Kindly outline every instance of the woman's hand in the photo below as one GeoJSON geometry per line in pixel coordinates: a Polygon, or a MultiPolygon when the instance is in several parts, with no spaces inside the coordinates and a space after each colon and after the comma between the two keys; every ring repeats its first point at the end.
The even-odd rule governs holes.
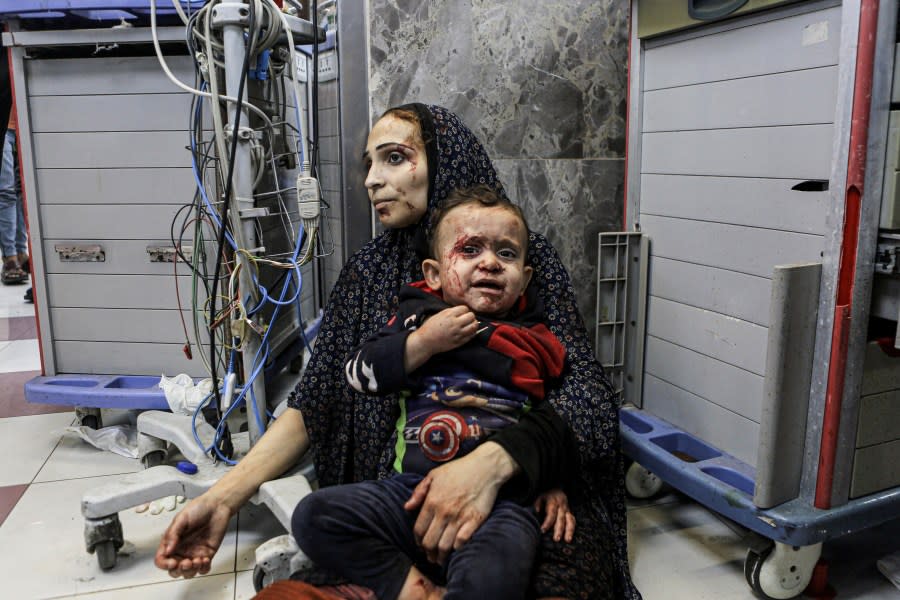
{"type": "Polygon", "coordinates": [[[566,543],[571,543],[574,535],[576,520],[569,508],[566,494],[560,488],[555,488],[540,495],[535,501],[534,508],[538,513],[545,512],[545,517],[541,527],[542,534],[553,528],[553,539],[557,542],[564,539],[566,543]]]}
{"type": "Polygon", "coordinates": [[[517,466],[502,447],[492,442],[485,442],[468,455],[433,469],[418,485],[403,508],[410,511],[421,508],[414,527],[414,534],[430,562],[443,565],[451,550],[460,548],[467,542],[490,514],[500,488],[517,470],[517,466]]]}
{"type": "Polygon", "coordinates": [[[228,506],[210,501],[202,495],[187,504],[182,511],[177,514],[163,535],[155,557],[156,566],[169,572],[170,576],[190,578],[198,574],[202,575],[209,572],[212,558],[222,543],[232,512],[228,506]]]}

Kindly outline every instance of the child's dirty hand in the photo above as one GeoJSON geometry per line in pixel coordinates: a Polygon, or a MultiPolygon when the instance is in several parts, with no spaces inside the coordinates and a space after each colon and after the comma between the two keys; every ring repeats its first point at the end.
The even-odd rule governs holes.
{"type": "Polygon", "coordinates": [[[571,543],[573,538],[576,524],[575,516],[570,511],[566,494],[560,488],[555,488],[540,495],[536,500],[534,506],[538,513],[544,512],[545,516],[541,528],[542,534],[553,528],[553,538],[556,542],[563,540],[567,543],[571,543]]]}

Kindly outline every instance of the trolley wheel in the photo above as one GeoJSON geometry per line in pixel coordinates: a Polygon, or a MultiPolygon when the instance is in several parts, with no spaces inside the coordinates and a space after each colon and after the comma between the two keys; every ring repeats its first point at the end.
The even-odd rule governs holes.
{"type": "Polygon", "coordinates": [[[75,406],[75,414],[80,426],[82,426],[97,430],[102,427],[101,409],[96,407],[91,407],[75,406]]]}
{"type": "Polygon", "coordinates": [[[750,549],[745,560],[744,569],[745,579],[757,597],[767,600],[785,600],[799,596],[808,585],[821,552],[821,543],[802,547],[790,546],[780,543],[774,543],[760,552],[750,549]]]}
{"type": "Polygon", "coordinates": [[[165,450],[154,450],[141,457],[141,462],[144,468],[147,469],[163,464],[165,460],[166,454],[165,450]]]}
{"type": "Polygon", "coordinates": [[[96,544],[94,547],[94,551],[97,557],[99,567],[104,571],[112,569],[116,565],[117,559],[117,549],[113,540],[106,540],[96,544]]]}
{"type": "Polygon", "coordinates": [[[745,579],[749,587],[758,595],[762,595],[758,582],[759,573],[764,559],[771,553],[773,546],[770,546],[761,552],[758,552],[752,549],[748,549],[747,555],[744,562],[744,573],[745,579]]]}
{"type": "Polygon", "coordinates": [[[642,466],[638,462],[633,462],[628,468],[625,475],[625,485],[627,493],[633,498],[640,499],[645,499],[653,497],[661,491],[663,486],[663,481],[653,473],[642,466]]]}
{"type": "Polygon", "coordinates": [[[255,565],[253,573],[253,582],[254,588],[257,593],[261,591],[266,585],[266,581],[265,581],[267,573],[260,565],[255,565]]]}

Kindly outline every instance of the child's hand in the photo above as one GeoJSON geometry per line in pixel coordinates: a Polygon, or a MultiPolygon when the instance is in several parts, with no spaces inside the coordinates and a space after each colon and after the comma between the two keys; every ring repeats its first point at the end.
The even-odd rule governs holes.
{"type": "Polygon", "coordinates": [[[478,328],[478,322],[474,313],[464,305],[457,305],[443,310],[427,319],[419,328],[420,333],[427,342],[432,355],[452,350],[461,346],[472,339],[476,335],[478,328]]]}
{"type": "Polygon", "coordinates": [[[558,542],[563,539],[568,543],[572,542],[576,523],[574,515],[570,511],[566,494],[560,488],[555,488],[540,495],[536,500],[534,506],[538,513],[544,511],[546,515],[541,526],[542,533],[554,528],[553,539],[558,542]]]}

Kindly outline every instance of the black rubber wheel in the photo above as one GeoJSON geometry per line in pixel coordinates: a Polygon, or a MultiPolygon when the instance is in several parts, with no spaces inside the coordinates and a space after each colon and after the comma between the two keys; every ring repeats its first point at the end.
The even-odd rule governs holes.
{"type": "Polygon", "coordinates": [[[758,573],[758,567],[761,562],[760,556],[754,550],[749,549],[745,558],[744,565],[744,574],[746,582],[751,589],[753,589],[757,586],[754,575],[758,573]]]}
{"type": "Polygon", "coordinates": [[[749,548],[744,564],[744,571],[745,579],[756,597],[765,600],[775,600],[761,589],[759,582],[759,575],[765,559],[770,555],[774,547],[774,544],[761,552],[749,548]]]}
{"type": "Polygon", "coordinates": [[[102,428],[102,420],[100,414],[86,414],[81,419],[81,425],[95,430],[98,430],[102,428]]]}
{"type": "Polygon", "coordinates": [[[258,565],[254,566],[253,578],[253,582],[254,588],[257,593],[261,591],[265,586],[265,581],[266,572],[258,565]]]}
{"type": "Polygon", "coordinates": [[[106,540],[95,545],[94,549],[100,568],[105,571],[115,567],[117,560],[117,550],[113,540],[106,540]]]}
{"type": "Polygon", "coordinates": [[[154,450],[145,455],[141,458],[142,466],[146,469],[161,465],[165,461],[166,453],[164,450],[154,450]]]}

